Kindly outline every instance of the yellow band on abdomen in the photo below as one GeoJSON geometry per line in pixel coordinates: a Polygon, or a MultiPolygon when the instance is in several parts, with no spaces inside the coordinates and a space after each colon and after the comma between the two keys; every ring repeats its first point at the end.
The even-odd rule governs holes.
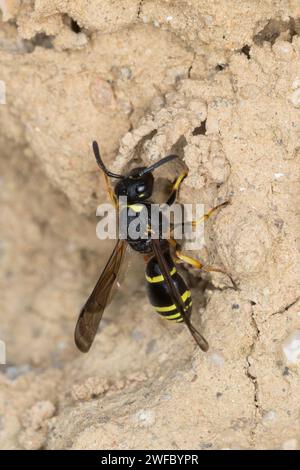
{"type": "MultiPolygon", "coordinates": [[[[178,319],[175,321],[179,322],[183,320],[182,316],[180,312],[176,312],[176,313],[169,315],[162,315],[162,318],[169,320],[178,319]]],[[[186,306],[185,307],[185,311],[192,306],[192,301],[186,306]]]]}
{"type": "MultiPolygon", "coordinates": [[[[172,304],[172,305],[160,307],[158,306],[154,306],[155,310],[159,313],[162,312],[166,312],[174,310],[177,308],[175,304],[172,304]]],[[[186,290],[181,296],[182,301],[184,302],[189,298],[191,297],[191,292],[188,290],[186,290]]],[[[189,303],[188,308],[191,304],[191,301],[190,304],[189,303]]]]}
{"type": "MultiPolygon", "coordinates": [[[[146,280],[151,283],[156,283],[165,281],[163,275],[160,275],[152,277],[146,275],[146,280]]],[[[170,274],[171,276],[175,274],[177,271],[175,267],[173,267],[173,268],[170,272],[170,274]]]]}

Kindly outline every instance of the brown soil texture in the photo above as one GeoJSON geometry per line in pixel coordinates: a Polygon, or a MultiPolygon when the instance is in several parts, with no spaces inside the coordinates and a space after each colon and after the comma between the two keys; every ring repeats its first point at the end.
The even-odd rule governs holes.
{"type": "MultiPolygon", "coordinates": [[[[0,79],[6,90],[6,101],[0,104],[1,296],[0,338],[6,345],[6,365],[0,365],[0,448],[5,449],[294,449],[300,448],[300,219],[300,3],[295,0],[234,0],[229,7],[226,0],[52,0],[0,0],[0,79]],[[73,333],[79,310],[96,282],[114,244],[96,238],[96,207],[107,200],[102,177],[91,152],[91,141],[99,141],[103,157],[111,171],[120,172],[138,162],[147,165],[175,150],[190,170],[180,192],[180,203],[202,202],[208,209],[227,199],[231,202],[205,223],[206,246],[192,254],[207,263],[222,266],[236,279],[240,290],[233,290],[226,276],[219,273],[189,273],[194,301],[193,318],[211,345],[208,353],[201,353],[183,326],[162,320],[153,310],[146,298],[143,261],[133,256],[124,283],[105,313],[99,332],[89,353],[85,355],[75,349],[73,333]]],[[[161,175],[170,182],[173,175],[164,168],[161,175]]]]}

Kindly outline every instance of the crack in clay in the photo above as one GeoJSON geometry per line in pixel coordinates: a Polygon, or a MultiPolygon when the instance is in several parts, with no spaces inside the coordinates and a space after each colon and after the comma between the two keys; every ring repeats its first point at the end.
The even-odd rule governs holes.
{"type": "Polygon", "coordinates": [[[194,62],[197,56],[197,54],[195,50],[193,53],[193,58],[191,62],[191,64],[188,69],[188,79],[192,78],[191,77],[191,72],[193,68],[194,62]]]}
{"type": "Polygon", "coordinates": [[[249,350],[249,353],[246,358],[247,365],[245,368],[246,375],[250,381],[253,387],[253,403],[254,403],[256,419],[252,427],[250,427],[250,433],[251,443],[253,447],[254,445],[255,435],[258,422],[257,418],[261,417],[262,413],[261,407],[260,407],[258,398],[259,388],[257,377],[250,372],[251,364],[250,358],[255,349],[256,344],[260,337],[260,331],[256,321],[254,315],[253,307],[251,305],[251,322],[254,332],[255,332],[253,340],[249,350]]]}
{"type": "Polygon", "coordinates": [[[292,307],[300,300],[300,296],[293,301],[272,314],[271,316],[273,316],[285,313],[287,311],[292,307]]]}
{"type": "MultiPolygon", "coordinates": [[[[257,376],[256,376],[250,372],[251,365],[251,361],[250,359],[253,352],[254,352],[257,341],[260,339],[260,329],[259,329],[254,315],[253,306],[251,308],[251,322],[253,329],[255,333],[252,343],[250,347],[249,353],[246,358],[247,365],[245,369],[246,375],[249,379],[253,387],[254,392],[253,399],[254,404],[256,412],[256,419],[254,424],[250,429],[251,444],[254,448],[254,443],[256,434],[256,430],[258,425],[258,420],[262,415],[262,409],[259,403],[259,386],[257,376]]],[[[300,297],[297,297],[295,300],[271,315],[271,316],[275,315],[282,314],[287,311],[299,301],[300,297]]]]}
{"type": "Polygon", "coordinates": [[[140,0],[139,5],[138,3],[137,15],[137,19],[140,19],[140,16],[142,12],[143,4],[144,0],[140,0]]]}

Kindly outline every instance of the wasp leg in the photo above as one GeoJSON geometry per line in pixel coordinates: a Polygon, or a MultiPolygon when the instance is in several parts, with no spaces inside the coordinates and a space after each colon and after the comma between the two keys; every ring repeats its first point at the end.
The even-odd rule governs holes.
{"type": "Polygon", "coordinates": [[[236,283],[232,277],[231,274],[224,270],[218,267],[213,266],[209,265],[205,265],[200,268],[206,272],[219,272],[227,276],[230,280],[234,289],[236,290],[240,290],[236,283]]]}
{"type": "Polygon", "coordinates": [[[178,195],[179,189],[182,182],[188,174],[187,170],[179,175],[175,181],[172,186],[171,193],[166,203],[166,204],[170,206],[171,205],[175,202],[178,195]]]}
{"type": "MultiPolygon", "coordinates": [[[[237,284],[229,273],[223,269],[214,266],[202,264],[199,260],[186,255],[182,253],[182,252],[177,245],[175,240],[173,240],[177,246],[175,250],[174,261],[178,263],[184,263],[188,264],[194,268],[196,269],[200,269],[206,272],[219,272],[227,276],[230,280],[235,290],[239,290],[237,284]]],[[[173,242],[171,246],[174,246],[173,242]]]]}
{"type": "Polygon", "coordinates": [[[208,219],[213,215],[214,215],[217,210],[223,207],[226,207],[229,203],[230,205],[230,201],[228,200],[216,206],[210,210],[197,220],[195,220],[187,222],[183,222],[179,224],[174,224],[172,227],[171,233],[178,227],[182,226],[182,229],[184,229],[184,225],[190,224],[193,227],[195,227],[208,219]]]}
{"type": "Polygon", "coordinates": [[[191,222],[193,227],[194,227],[199,224],[211,217],[217,210],[223,207],[225,207],[231,202],[228,200],[216,206],[203,215],[199,220],[196,220],[191,222]]]}
{"type": "Polygon", "coordinates": [[[168,239],[168,241],[169,245],[176,249],[178,249],[179,248],[179,244],[178,243],[175,239],[171,237],[171,238],[168,239]]]}

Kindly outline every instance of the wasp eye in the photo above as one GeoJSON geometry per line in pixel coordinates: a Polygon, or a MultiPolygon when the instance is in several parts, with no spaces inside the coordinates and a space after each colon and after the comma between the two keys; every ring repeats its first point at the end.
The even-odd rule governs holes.
{"type": "Polygon", "coordinates": [[[139,184],[136,189],[138,195],[140,195],[145,192],[145,190],[146,188],[144,183],[140,184],[139,184]]]}

